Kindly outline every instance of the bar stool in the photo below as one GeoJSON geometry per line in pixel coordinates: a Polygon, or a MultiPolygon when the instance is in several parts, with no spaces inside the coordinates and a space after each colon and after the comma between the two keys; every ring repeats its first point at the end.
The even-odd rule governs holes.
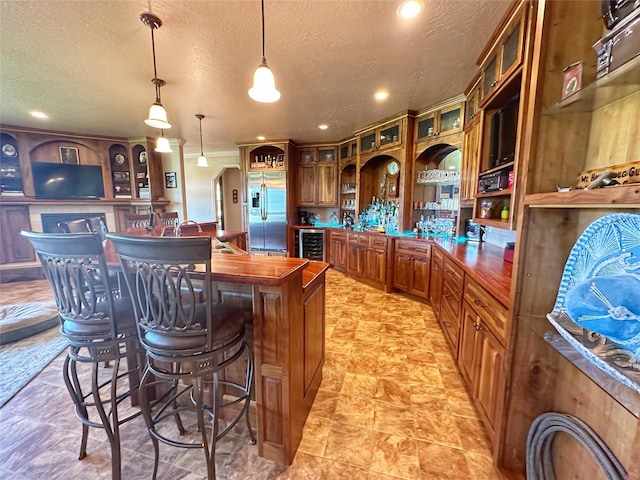
{"type": "Polygon", "coordinates": [[[60,331],[67,341],[69,347],[63,370],[65,384],[75,405],[75,413],[83,424],[79,460],[86,456],[89,426],[105,429],[111,449],[113,479],[121,479],[120,425],[138,416],[141,412],[137,411],[124,418],[119,418],[118,407],[121,402],[137,393],[139,381],[139,367],[144,361],[144,352],[139,343],[135,323],[134,310],[130,298],[114,298],[108,284],[107,269],[101,238],[98,233],[58,234],[47,234],[22,231],[22,235],[30,241],[40,260],[54,294],[60,320],[60,331]],[[84,376],[78,374],[78,364],[91,364],[91,385],[83,385],[81,380],[84,376]],[[98,367],[100,362],[113,362],[111,373],[98,367]],[[129,388],[124,391],[118,382],[125,376],[129,376],[129,388]],[[120,371],[122,358],[127,358],[127,370],[120,371]]]}
{"type": "Polygon", "coordinates": [[[210,236],[194,237],[142,237],[108,234],[119,257],[134,305],[140,340],[147,354],[147,365],[141,380],[140,393],[141,408],[155,449],[153,478],[156,479],[159,457],[159,442],[182,448],[201,448],[205,451],[208,479],[215,479],[215,456],[216,442],[233,428],[244,415],[246,421],[251,443],[255,445],[255,438],[250,424],[249,409],[254,369],[253,358],[245,338],[244,315],[240,308],[223,303],[213,303],[211,279],[211,240],[210,236]],[[181,415],[195,412],[200,439],[192,441],[176,438],[176,434],[183,435],[185,431],[181,415]],[[246,358],[246,373],[243,385],[229,380],[223,371],[231,365],[246,358]],[[218,423],[222,414],[229,411],[233,412],[225,419],[229,421],[221,432],[218,423]],[[152,387],[162,396],[151,403],[148,390],[152,387]],[[205,399],[205,383],[212,379],[212,389],[205,399]],[[167,424],[174,420],[178,430],[172,434],[167,424]]]}

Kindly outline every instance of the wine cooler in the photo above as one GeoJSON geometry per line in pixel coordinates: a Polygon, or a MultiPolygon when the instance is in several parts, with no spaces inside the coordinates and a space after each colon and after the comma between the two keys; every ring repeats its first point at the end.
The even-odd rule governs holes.
{"type": "Polygon", "coordinates": [[[325,238],[326,230],[322,229],[299,229],[298,240],[298,257],[313,260],[322,261],[326,261],[325,256],[325,238]]]}

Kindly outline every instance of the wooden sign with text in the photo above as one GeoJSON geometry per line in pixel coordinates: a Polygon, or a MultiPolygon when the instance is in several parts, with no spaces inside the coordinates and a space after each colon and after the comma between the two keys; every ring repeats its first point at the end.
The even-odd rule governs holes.
{"type": "Polygon", "coordinates": [[[584,188],[594,181],[598,176],[607,171],[611,172],[616,175],[610,178],[615,178],[619,184],[640,183],[640,161],[617,165],[584,171],[580,174],[577,186],[578,190],[584,188]]]}

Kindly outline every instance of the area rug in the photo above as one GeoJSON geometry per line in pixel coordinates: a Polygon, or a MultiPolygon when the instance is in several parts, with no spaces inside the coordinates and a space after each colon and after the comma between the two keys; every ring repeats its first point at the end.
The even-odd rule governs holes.
{"type": "Polygon", "coordinates": [[[0,346],[0,408],[17,393],[33,378],[40,372],[59,354],[66,348],[66,341],[61,335],[58,328],[52,328],[44,332],[16,342],[0,346]]]}

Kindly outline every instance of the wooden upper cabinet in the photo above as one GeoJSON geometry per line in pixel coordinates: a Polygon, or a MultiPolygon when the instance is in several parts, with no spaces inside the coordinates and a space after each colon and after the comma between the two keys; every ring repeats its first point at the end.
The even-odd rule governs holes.
{"type": "Polygon", "coordinates": [[[460,132],[463,127],[463,118],[464,102],[458,102],[439,109],[426,112],[418,115],[415,121],[415,143],[431,140],[430,139],[444,136],[460,132]]]}
{"type": "Polygon", "coordinates": [[[303,148],[299,151],[298,174],[298,204],[302,206],[337,206],[337,165],[336,150],[335,146],[315,147],[303,148]]]}
{"type": "Polygon", "coordinates": [[[402,145],[404,142],[404,132],[402,118],[394,121],[386,123],[378,127],[362,132],[359,136],[360,153],[364,154],[384,150],[402,145]]]}
{"type": "Polygon", "coordinates": [[[471,122],[479,120],[481,93],[480,77],[476,77],[471,83],[471,87],[466,91],[465,114],[465,128],[467,128],[471,122]]]}
{"type": "Polygon", "coordinates": [[[355,162],[357,155],[357,141],[354,139],[352,139],[347,141],[340,144],[338,148],[338,159],[340,163],[348,163],[355,162]]]}
{"type": "Polygon", "coordinates": [[[475,121],[465,130],[464,139],[461,174],[460,195],[460,200],[464,202],[472,202],[475,198],[478,186],[478,174],[482,134],[482,121],[475,121]]]}
{"type": "Polygon", "coordinates": [[[485,55],[481,63],[481,88],[482,104],[486,103],[493,93],[499,91],[504,82],[522,65],[523,59],[526,12],[525,8],[526,2],[523,2],[513,13],[490,50],[485,55]]]}

